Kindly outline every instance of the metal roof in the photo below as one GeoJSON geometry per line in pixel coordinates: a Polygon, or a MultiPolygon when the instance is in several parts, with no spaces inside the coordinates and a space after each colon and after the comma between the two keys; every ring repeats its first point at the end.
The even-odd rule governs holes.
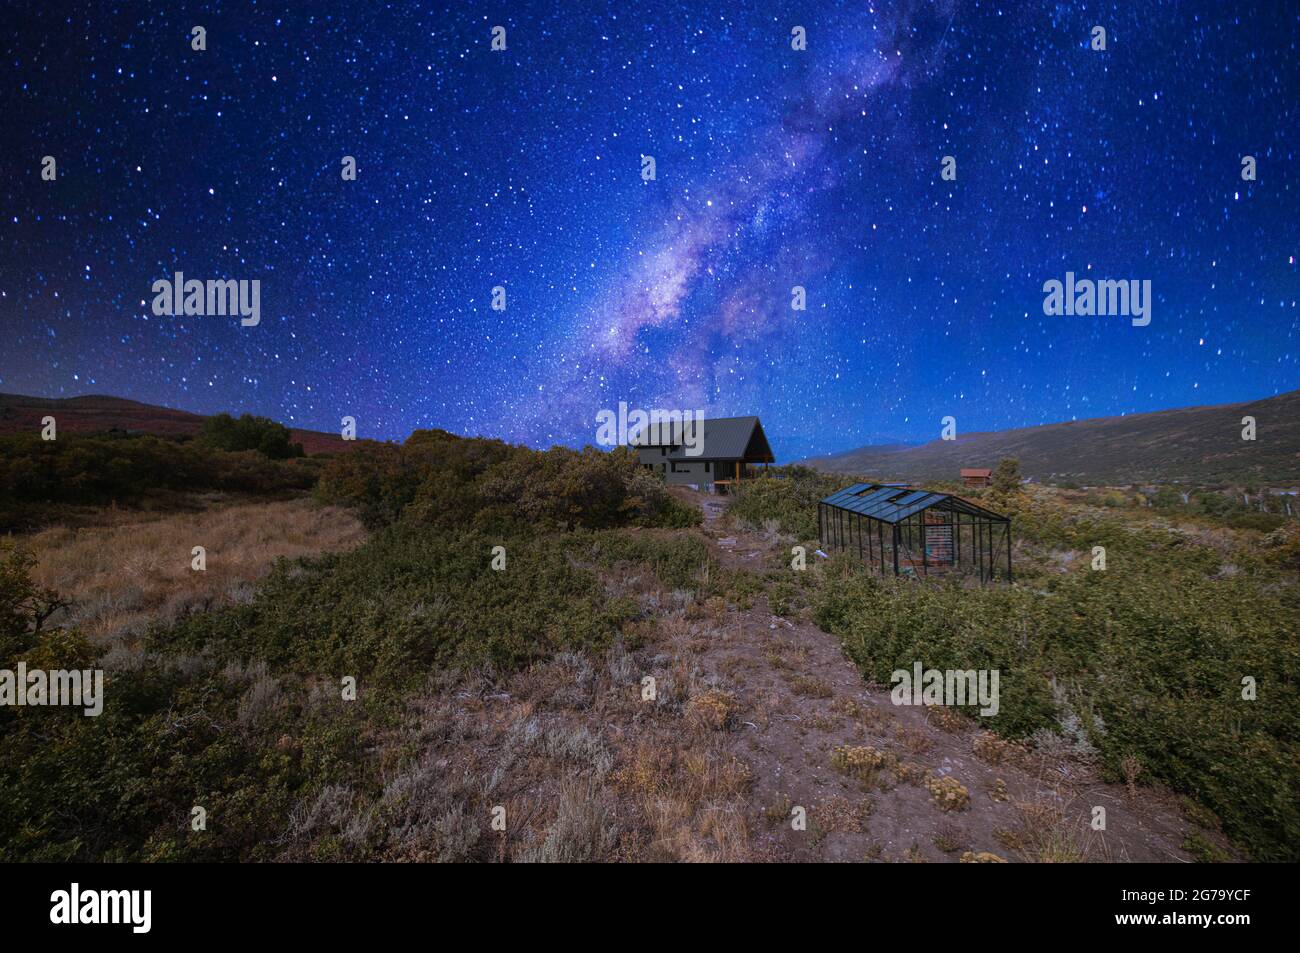
{"type": "Polygon", "coordinates": [[[1009,518],[995,513],[957,496],[927,490],[877,484],[857,483],[821,499],[823,504],[891,524],[898,523],[919,512],[932,508],[999,521],[1009,522],[1009,518]]]}
{"type": "MultiPolygon", "coordinates": [[[[670,448],[666,459],[675,461],[710,460],[746,460],[750,462],[776,462],[757,416],[704,419],[703,424],[703,436],[699,455],[689,454],[684,446],[676,445],[670,448]]],[[[659,446],[647,443],[633,446],[659,446]]]]}

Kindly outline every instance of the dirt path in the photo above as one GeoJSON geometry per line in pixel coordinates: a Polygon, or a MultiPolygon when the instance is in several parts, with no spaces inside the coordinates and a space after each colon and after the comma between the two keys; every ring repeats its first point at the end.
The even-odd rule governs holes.
{"type": "MultiPolygon", "coordinates": [[[[1193,858],[1180,848],[1191,827],[1172,796],[1145,786],[1134,791],[1101,782],[1086,764],[1009,745],[948,709],[894,706],[886,688],[867,685],[834,638],[806,620],[773,615],[762,595],[749,610],[728,606],[719,637],[697,648],[699,665],[716,676],[738,702],[736,752],[751,767],[751,845],[756,856],[773,860],[860,861],[1071,860],[1188,862],[1193,858]],[[1106,830],[1094,831],[1089,823],[1097,806],[1106,808],[1106,830]],[[806,811],[806,830],[795,830],[796,808],[806,811]]],[[[723,566],[760,569],[781,543],[725,526],[725,498],[687,493],[705,512],[704,530],[723,566]]]]}

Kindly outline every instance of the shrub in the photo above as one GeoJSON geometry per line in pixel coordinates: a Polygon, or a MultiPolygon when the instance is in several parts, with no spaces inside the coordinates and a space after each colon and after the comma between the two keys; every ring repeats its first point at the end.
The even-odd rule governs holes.
{"type": "Polygon", "coordinates": [[[45,622],[59,609],[67,605],[54,591],[37,586],[29,576],[36,561],[31,554],[0,541],[0,661],[7,661],[34,647],[38,640],[45,622]]]}
{"type": "Polygon", "coordinates": [[[622,604],[606,601],[592,573],[573,567],[561,547],[545,536],[507,539],[507,571],[488,570],[492,547],[501,540],[471,532],[439,532],[407,524],[384,529],[356,551],[276,566],[250,603],[188,617],[170,628],[154,628],[148,641],[154,650],[174,654],[203,652],[219,661],[262,659],[275,671],[317,672],[335,678],[348,674],[373,684],[408,686],[432,669],[486,667],[502,672],[565,649],[607,650],[616,627],[628,611],[622,604]]]}
{"type": "Polygon", "coordinates": [[[774,520],[781,532],[801,540],[815,540],[818,534],[816,502],[853,481],[849,478],[833,475],[824,475],[805,466],[771,468],[766,476],[741,483],[728,510],[729,516],[756,529],[763,529],[768,520],[774,520]]]}
{"type": "Polygon", "coordinates": [[[104,436],[65,434],[56,441],[44,441],[32,434],[0,436],[0,528],[25,528],[45,517],[50,507],[61,505],[99,505],[140,501],[159,491],[196,491],[211,490],[265,494],[304,490],[315,482],[315,461],[272,461],[258,451],[226,452],[204,445],[174,441],[151,436],[104,436]]]}
{"type": "Polygon", "coordinates": [[[687,705],[686,712],[688,722],[699,728],[715,731],[725,731],[734,726],[740,708],[733,694],[717,689],[710,689],[691,697],[687,705]]]}
{"type": "Polygon", "coordinates": [[[441,430],[417,431],[403,445],[375,444],[361,446],[328,462],[317,491],[321,500],[355,507],[366,524],[374,528],[405,520],[438,527],[473,527],[493,531],[601,528],[623,525],[683,527],[699,523],[702,514],[669,496],[661,480],[642,470],[626,447],[608,453],[589,447],[579,451],[558,447],[542,452],[493,440],[457,437],[441,430]]]}
{"type": "Polygon", "coordinates": [[[879,750],[871,746],[855,746],[846,745],[835,748],[832,754],[831,764],[836,770],[860,780],[868,788],[875,783],[877,772],[883,768],[888,769],[896,767],[898,763],[897,756],[892,753],[879,750]]]}
{"type": "Polygon", "coordinates": [[[954,777],[949,776],[940,778],[929,778],[924,783],[925,788],[929,791],[933,800],[940,810],[947,812],[965,810],[969,805],[969,793],[966,787],[961,784],[954,777]]]}
{"type": "Polygon", "coordinates": [[[200,430],[199,441],[215,449],[231,452],[256,451],[272,459],[284,459],[304,456],[302,445],[291,443],[291,432],[286,426],[267,418],[246,414],[236,419],[225,412],[205,419],[200,430]]]}
{"type": "Polygon", "coordinates": [[[1020,491],[1020,474],[1018,462],[1015,458],[1002,458],[992,475],[991,482],[991,489],[993,494],[1004,497],[1020,491]]]}
{"type": "Polygon", "coordinates": [[[576,536],[570,548],[576,553],[602,567],[611,568],[622,563],[641,564],[654,572],[665,588],[700,592],[708,588],[719,570],[708,546],[697,534],[659,535],[608,531],[588,536],[576,536]]]}

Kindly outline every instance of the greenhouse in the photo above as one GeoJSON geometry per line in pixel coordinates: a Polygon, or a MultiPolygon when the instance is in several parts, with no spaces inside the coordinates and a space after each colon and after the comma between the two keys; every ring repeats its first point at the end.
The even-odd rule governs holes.
{"type": "Polygon", "coordinates": [[[1011,519],[951,494],[897,485],[857,483],[822,499],[818,505],[819,541],[824,550],[852,553],[883,575],[891,571],[894,575],[931,576],[960,572],[970,574],[981,583],[992,582],[1000,575],[1011,582],[1011,519]]]}

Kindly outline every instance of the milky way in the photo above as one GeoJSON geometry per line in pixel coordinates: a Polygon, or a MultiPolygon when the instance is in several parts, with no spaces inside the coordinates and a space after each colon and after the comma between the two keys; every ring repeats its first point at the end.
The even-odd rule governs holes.
{"type": "Polygon", "coordinates": [[[1295,146],[1300,15],[1279,4],[759,3],[551,3],[232,5],[139,15],[131,5],[5,23],[0,244],[0,391],[57,396],[103,392],[201,412],[249,411],[328,431],[354,415],[363,435],[399,439],[419,426],[543,445],[594,441],[596,412],[619,404],[760,415],[781,460],[888,439],[932,440],[947,414],[966,432],[1259,397],[1300,387],[1295,146]],[[150,283],[179,270],[193,277],[261,280],[261,324],[252,328],[220,316],[154,316],[150,283]],[[1043,315],[1043,283],[1067,275],[1152,281],[1151,325],[1114,317],[1043,315]],[[339,176],[342,156],[356,156],[356,181],[339,176]],[[206,27],[206,51],[190,49],[193,25],[206,27]],[[45,155],[57,158],[57,180],[40,177],[45,155]],[[807,311],[791,309],[793,287],[806,289],[807,311]],[[1245,155],[1257,159],[1257,180],[1241,178],[1245,155]],[[1108,31],[1104,52],[1089,45],[1096,25],[1108,31]],[[943,156],[956,159],[956,180],[940,177],[943,156]],[[805,28],[807,50],[791,49],[793,27],[805,28]],[[496,25],[506,28],[506,50],[490,49],[496,25]],[[641,179],[644,155],[656,159],[655,181],[641,179]],[[506,310],[490,307],[496,286],[506,288],[506,310]]]}

